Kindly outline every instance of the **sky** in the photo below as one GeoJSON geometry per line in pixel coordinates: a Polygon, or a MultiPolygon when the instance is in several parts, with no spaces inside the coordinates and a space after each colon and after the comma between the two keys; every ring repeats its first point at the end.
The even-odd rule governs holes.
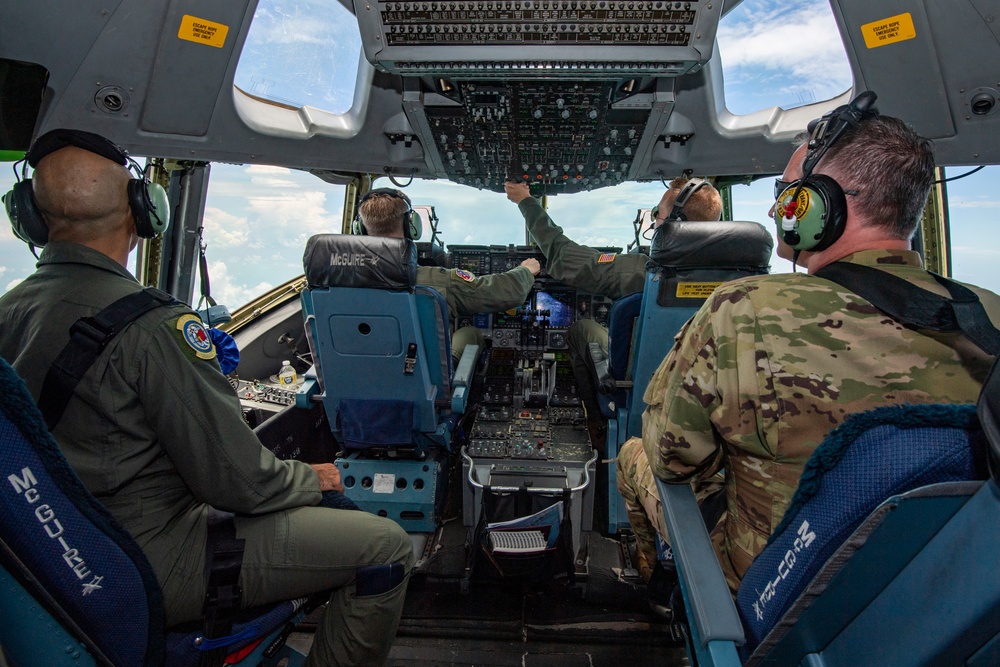
{"type": "MultiPolygon", "coordinates": [[[[235,309],[262,292],[302,273],[302,252],[309,235],[341,230],[343,187],[325,183],[311,175],[280,167],[213,164],[203,227],[214,299],[235,309]]],[[[725,76],[726,105],[734,113],[747,113],[775,105],[788,108],[837,96],[851,85],[850,75],[827,2],[820,0],[746,0],[723,20],[718,35],[725,76]]],[[[236,81],[242,88],[282,101],[308,104],[334,111],[346,111],[351,99],[329,82],[337,75],[354,77],[360,50],[340,21],[321,26],[312,19],[340,6],[338,0],[261,0],[236,81]],[[291,40],[286,22],[308,20],[291,40]],[[321,49],[333,37],[341,45],[336,49],[321,49]],[[279,74],[302,71],[298,87],[292,84],[296,77],[279,74]],[[285,54],[282,62],[268,62],[275,52],[285,54]]],[[[949,184],[954,277],[1000,292],[1000,236],[993,231],[1000,212],[1000,167],[989,167],[972,176],[949,184]]],[[[442,181],[422,181],[406,190],[415,205],[433,205],[440,220],[441,240],[446,244],[525,244],[523,218],[503,194],[477,190],[442,181]]],[[[582,193],[548,198],[550,215],[577,242],[597,246],[626,246],[632,239],[632,224],[637,208],[655,206],[665,187],[659,183],[629,184],[582,193]]],[[[0,230],[0,292],[5,291],[33,271],[35,259],[5,224],[0,230]]],[[[765,179],[749,186],[734,186],[734,219],[758,221],[772,228],[767,212],[772,203],[772,179],[765,179]]],[[[0,164],[0,192],[8,191],[16,179],[9,165],[0,164]]],[[[774,257],[772,272],[791,271],[791,264],[774,257]]],[[[948,169],[949,177],[966,172],[966,168],[948,169]]]]}

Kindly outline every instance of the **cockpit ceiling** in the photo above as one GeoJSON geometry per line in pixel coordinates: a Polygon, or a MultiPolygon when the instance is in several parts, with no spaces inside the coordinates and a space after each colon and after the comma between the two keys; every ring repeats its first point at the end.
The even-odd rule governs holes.
{"type": "Polygon", "coordinates": [[[47,2],[7,2],[0,28],[0,58],[40,66],[47,72],[41,106],[31,110],[35,134],[67,125],[104,134],[137,155],[205,161],[275,164],[348,178],[355,173],[441,179],[498,192],[507,177],[532,182],[536,194],[572,193],[633,181],[668,179],[682,174],[755,176],[780,173],[806,124],[865,88],[877,92],[880,111],[903,118],[933,142],[940,165],[1000,164],[1000,78],[1000,34],[993,0],[831,0],[831,8],[853,78],[853,88],[838,97],[787,110],[773,107],[743,116],[726,108],[721,58],[715,43],[721,15],[739,3],[728,0],[487,0],[424,1],[374,0],[354,3],[363,49],[352,106],[342,114],[263,101],[234,88],[235,73],[257,6],[256,0],[202,0],[195,9],[185,0],[160,3],[114,0],[100,13],[87,3],[70,3],[55,13],[47,2]],[[179,28],[193,11],[228,33],[209,44],[179,38],[179,28]],[[877,27],[904,16],[907,28],[880,42],[877,27]]]}

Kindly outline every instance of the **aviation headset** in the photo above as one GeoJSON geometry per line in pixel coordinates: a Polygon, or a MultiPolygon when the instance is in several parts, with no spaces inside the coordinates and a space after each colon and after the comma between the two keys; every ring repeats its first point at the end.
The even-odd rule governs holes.
{"type": "Polygon", "coordinates": [[[360,212],[361,205],[375,195],[384,195],[404,201],[407,207],[402,216],[402,222],[404,238],[412,240],[418,240],[422,232],[422,222],[419,215],[415,215],[409,198],[401,191],[391,188],[376,188],[363,195],[357,203],[355,217],[352,224],[352,234],[367,235],[368,232],[362,220],[360,212]]]}
{"type": "Polygon", "coordinates": [[[169,222],[169,205],[166,192],[161,185],[149,181],[136,161],[124,150],[102,136],[90,132],[61,128],[49,132],[36,139],[23,159],[20,174],[15,170],[18,180],[10,191],[2,197],[13,231],[18,238],[32,246],[43,247],[48,241],[48,226],[34,199],[32,181],[27,175],[28,166],[34,169],[43,158],[60,149],[70,145],[78,147],[106,158],[125,167],[137,176],[127,183],[127,193],[129,206],[134,218],[138,236],[147,240],[164,232],[169,222]]]}
{"type": "Polygon", "coordinates": [[[831,246],[843,233],[847,217],[847,206],[845,192],[833,178],[825,175],[813,175],[812,171],[826,152],[841,138],[848,129],[855,126],[864,118],[878,114],[872,106],[877,96],[870,90],[861,93],[847,105],[841,106],[820,118],[810,122],[807,128],[810,134],[807,151],[802,166],[803,178],[790,183],[779,196],[773,214],[782,240],[795,251],[821,251],[831,246]]]}

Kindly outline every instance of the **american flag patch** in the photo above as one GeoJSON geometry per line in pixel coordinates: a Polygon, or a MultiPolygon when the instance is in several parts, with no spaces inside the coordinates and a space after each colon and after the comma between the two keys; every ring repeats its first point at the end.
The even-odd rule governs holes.
{"type": "Polygon", "coordinates": [[[617,253],[604,253],[600,254],[597,260],[598,263],[609,263],[614,261],[617,253]]]}

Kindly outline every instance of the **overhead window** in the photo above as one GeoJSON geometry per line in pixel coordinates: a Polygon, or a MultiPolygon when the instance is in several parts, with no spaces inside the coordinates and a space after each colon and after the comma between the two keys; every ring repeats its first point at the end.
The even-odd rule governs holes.
{"type": "Polygon", "coordinates": [[[312,106],[338,115],[350,111],[354,99],[361,48],[360,34],[355,16],[337,0],[260,0],[236,71],[235,86],[253,96],[292,107],[312,106]]]}
{"type": "Polygon", "coordinates": [[[852,87],[853,78],[838,28],[827,0],[745,0],[720,21],[717,37],[724,76],[725,104],[730,113],[742,115],[777,106],[785,110],[834,98],[852,87]]]}

